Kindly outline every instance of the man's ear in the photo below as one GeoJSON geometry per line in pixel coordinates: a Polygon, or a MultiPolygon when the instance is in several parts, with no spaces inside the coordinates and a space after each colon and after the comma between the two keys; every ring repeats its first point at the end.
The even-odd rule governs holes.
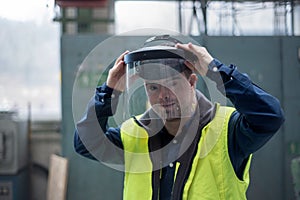
{"type": "Polygon", "coordinates": [[[190,75],[189,82],[191,86],[192,86],[195,90],[196,86],[198,79],[197,75],[194,73],[190,75]]]}

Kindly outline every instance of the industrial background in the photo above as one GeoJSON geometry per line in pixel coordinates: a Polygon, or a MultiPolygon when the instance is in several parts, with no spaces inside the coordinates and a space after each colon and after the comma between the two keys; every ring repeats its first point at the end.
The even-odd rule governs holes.
{"type": "MultiPolygon", "coordinates": [[[[181,0],[175,1],[178,6],[175,17],[177,22],[175,31],[188,36],[206,47],[217,58],[226,64],[234,63],[238,66],[240,71],[247,73],[253,81],[280,100],[286,116],[286,121],[284,125],[267,145],[254,154],[253,163],[251,170],[251,180],[248,196],[249,200],[296,200],[300,199],[300,65],[300,1],[293,0],[287,1],[214,1],[200,0],[188,1],[181,0]],[[247,31],[247,24],[239,19],[240,14],[245,12],[250,15],[259,9],[271,9],[273,16],[271,24],[272,30],[266,34],[247,31]],[[208,18],[213,10],[217,15],[218,23],[211,25],[208,18]]],[[[68,161],[65,185],[62,199],[74,200],[91,199],[109,200],[122,199],[122,173],[107,167],[98,162],[86,159],[75,153],[73,146],[73,136],[75,127],[72,104],[74,82],[77,77],[79,68],[93,49],[102,42],[112,37],[125,46],[117,49],[133,47],[132,41],[138,41],[142,42],[151,35],[130,35],[116,36],[115,17],[115,1],[103,0],[55,0],[55,7],[56,16],[53,20],[61,25],[60,49],[61,53],[61,95],[62,121],[32,121],[29,114],[26,120],[19,120],[13,111],[0,111],[0,200],[25,199],[52,199],[49,195],[50,185],[50,156],[55,153],[68,161]]],[[[83,93],[89,94],[93,81],[98,78],[93,76],[93,71],[86,71],[80,74],[83,81],[81,85],[83,93]]],[[[97,63],[105,68],[105,63],[97,63]]],[[[82,107],[87,103],[83,99],[82,107]]],[[[116,52],[105,52],[112,55],[116,52]]]]}

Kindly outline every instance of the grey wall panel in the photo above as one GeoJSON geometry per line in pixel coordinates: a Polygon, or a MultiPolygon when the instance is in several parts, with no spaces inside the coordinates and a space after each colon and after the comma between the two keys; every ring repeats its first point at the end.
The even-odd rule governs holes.
{"type": "Polygon", "coordinates": [[[72,92],[74,80],[78,69],[80,65],[93,48],[106,37],[94,36],[63,36],[61,40],[61,56],[62,88],[62,133],[63,131],[62,145],[63,155],[69,159],[69,173],[67,199],[72,200],[78,200],[87,199],[91,200],[96,199],[121,199],[122,193],[122,175],[121,173],[104,166],[98,162],[92,161],[82,157],[75,153],[73,146],[74,123],[72,113],[72,92]]]}
{"type": "Polygon", "coordinates": [[[294,198],[293,193],[293,188],[291,168],[291,160],[296,157],[300,157],[300,91],[300,55],[298,55],[300,46],[300,37],[290,37],[288,38],[282,38],[282,60],[281,60],[283,67],[282,71],[283,79],[283,105],[285,110],[286,116],[286,120],[284,128],[284,145],[285,143],[284,152],[285,152],[284,157],[285,166],[284,175],[284,183],[286,195],[285,198],[290,199],[294,198]]]}
{"type": "Polygon", "coordinates": [[[280,44],[278,38],[270,37],[208,37],[204,39],[204,44],[212,54],[215,57],[223,62],[228,65],[233,64],[237,66],[240,71],[246,73],[251,77],[252,81],[256,83],[266,90],[279,98],[281,97],[282,91],[279,89],[281,84],[280,64],[279,60],[280,52],[280,44]]]}

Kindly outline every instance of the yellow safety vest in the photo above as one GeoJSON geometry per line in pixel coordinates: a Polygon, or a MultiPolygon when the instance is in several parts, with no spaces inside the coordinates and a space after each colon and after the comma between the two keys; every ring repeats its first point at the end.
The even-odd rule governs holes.
{"type": "MultiPolygon", "coordinates": [[[[218,104],[215,116],[202,130],[202,134],[198,144],[197,153],[193,159],[192,168],[183,189],[182,199],[187,200],[241,200],[246,199],[246,193],[249,183],[249,172],[251,157],[249,159],[244,171],[243,180],[240,180],[236,175],[230,160],[228,149],[228,123],[234,108],[219,106],[218,104]]],[[[145,129],[135,123],[134,119],[130,119],[123,123],[121,129],[121,136],[124,148],[125,168],[124,188],[123,197],[124,200],[152,200],[152,163],[149,155],[148,142],[148,134],[145,129]]],[[[174,175],[176,176],[177,170],[174,175]]]]}

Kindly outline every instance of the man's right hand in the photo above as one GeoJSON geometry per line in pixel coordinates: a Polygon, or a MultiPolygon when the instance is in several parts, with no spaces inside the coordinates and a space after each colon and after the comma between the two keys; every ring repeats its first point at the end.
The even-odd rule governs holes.
{"type": "Polygon", "coordinates": [[[119,56],[115,62],[114,66],[109,70],[108,75],[107,82],[107,86],[115,90],[122,92],[124,91],[126,78],[126,66],[124,60],[124,56],[129,53],[129,51],[125,51],[124,53],[119,56]]]}

